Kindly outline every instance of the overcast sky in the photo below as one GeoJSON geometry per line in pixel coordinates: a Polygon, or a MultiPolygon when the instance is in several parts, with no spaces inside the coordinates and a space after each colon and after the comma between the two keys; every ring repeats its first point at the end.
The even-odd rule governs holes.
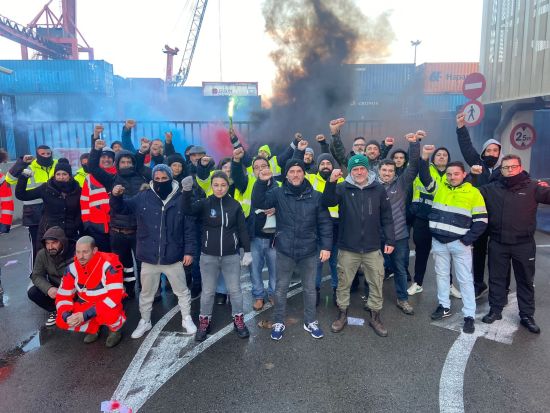
{"type": "MultiPolygon", "coordinates": [[[[95,58],[113,63],[115,74],[125,77],[141,77],[164,78],[166,62],[162,49],[165,44],[183,49],[187,36],[195,0],[159,0],[155,1],[117,0],[79,0],[77,4],[77,26],[87,41],[95,50],[95,58]]],[[[440,62],[479,61],[482,6],[482,0],[421,0],[357,0],[358,4],[367,16],[374,17],[387,10],[391,11],[390,21],[396,36],[391,48],[391,54],[386,63],[413,63],[413,50],[409,41],[418,39],[423,42],[418,48],[417,63],[440,62]]],[[[274,46],[264,30],[264,21],[261,10],[262,0],[209,0],[207,9],[187,85],[201,85],[201,81],[259,81],[260,93],[269,94],[275,70],[268,55],[274,46]],[[221,73],[220,68],[220,22],[221,26],[221,73]]],[[[48,1],[44,0],[3,1],[0,14],[22,24],[29,23],[48,1]]],[[[0,59],[20,59],[20,45],[0,37],[0,59]]],[[[50,7],[59,15],[61,0],[54,0],[50,7]]],[[[174,65],[176,72],[181,62],[181,54],[175,57],[174,65]]]]}

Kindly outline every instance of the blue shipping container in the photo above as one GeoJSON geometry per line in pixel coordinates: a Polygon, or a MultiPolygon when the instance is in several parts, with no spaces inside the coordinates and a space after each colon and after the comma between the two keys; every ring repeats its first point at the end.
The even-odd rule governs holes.
{"type": "Polygon", "coordinates": [[[468,100],[466,97],[461,94],[441,94],[437,95],[423,95],[422,100],[422,105],[416,105],[421,107],[414,108],[414,103],[411,103],[412,109],[421,112],[455,112],[463,106],[468,100]]]}
{"type": "Polygon", "coordinates": [[[73,60],[0,60],[0,65],[14,71],[11,75],[0,76],[0,93],[18,94],[41,93],[47,94],[64,93],[87,93],[112,97],[114,93],[113,80],[113,66],[105,61],[73,60]]]}
{"type": "Polygon", "coordinates": [[[388,94],[398,95],[404,93],[413,86],[413,81],[416,69],[414,64],[363,64],[359,65],[350,65],[346,66],[351,70],[354,88],[354,97],[377,97],[381,95],[388,94]]]}

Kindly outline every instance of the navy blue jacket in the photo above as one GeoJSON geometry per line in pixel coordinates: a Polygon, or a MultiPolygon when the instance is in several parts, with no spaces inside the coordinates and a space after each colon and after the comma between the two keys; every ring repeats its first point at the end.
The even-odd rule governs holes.
{"type": "Polygon", "coordinates": [[[305,180],[306,186],[304,191],[298,195],[294,194],[289,188],[289,184],[286,179],[281,187],[277,186],[268,190],[267,182],[257,179],[252,194],[252,204],[258,208],[263,209],[276,208],[276,224],[275,247],[278,252],[291,258],[297,260],[317,254],[319,249],[331,251],[332,247],[332,233],[333,225],[327,208],[321,205],[321,193],[313,189],[309,181],[305,180]]]}
{"type": "Polygon", "coordinates": [[[111,196],[109,205],[118,213],[130,214],[135,213],[137,224],[137,246],[136,250],[137,259],[150,264],[170,265],[183,260],[184,255],[196,255],[196,231],[194,222],[185,217],[182,207],[183,198],[176,181],[172,181],[173,191],[164,201],[151,189],[139,193],[129,199],[125,199],[121,196],[111,196]]]}

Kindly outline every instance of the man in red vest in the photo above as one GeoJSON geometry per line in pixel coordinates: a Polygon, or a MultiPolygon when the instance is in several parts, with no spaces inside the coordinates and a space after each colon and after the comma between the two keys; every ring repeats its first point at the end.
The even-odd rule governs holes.
{"type": "Polygon", "coordinates": [[[56,323],[59,328],[86,333],[84,343],[92,343],[98,339],[100,325],[106,325],[110,331],[106,341],[106,346],[110,348],[116,346],[120,341],[122,337],[120,330],[126,320],[126,316],[122,306],[122,300],[125,295],[124,291],[122,266],[115,254],[99,252],[92,237],[84,236],[77,241],[75,261],[70,264],[57,292],[56,301],[57,316],[56,323]]]}

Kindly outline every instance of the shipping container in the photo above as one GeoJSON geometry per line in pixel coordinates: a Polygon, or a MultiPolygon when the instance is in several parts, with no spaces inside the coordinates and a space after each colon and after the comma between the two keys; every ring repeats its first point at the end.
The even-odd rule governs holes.
{"type": "Polygon", "coordinates": [[[347,69],[351,70],[351,74],[353,82],[353,94],[356,98],[377,97],[387,94],[400,95],[407,92],[413,84],[412,82],[415,74],[415,64],[362,64],[360,65],[347,65],[347,69]]]}
{"type": "Polygon", "coordinates": [[[202,82],[202,88],[204,96],[258,96],[258,82],[202,82]]]}
{"type": "Polygon", "coordinates": [[[0,95],[0,148],[3,148],[7,150],[10,159],[15,159],[16,155],[15,126],[15,116],[16,112],[15,101],[15,97],[7,95],[0,95]]]}
{"type": "MultiPolygon", "coordinates": [[[[424,112],[451,112],[455,113],[469,100],[461,94],[439,94],[429,95],[423,95],[422,102],[422,106],[416,108],[417,111],[424,112]]],[[[414,104],[410,103],[413,105],[414,110],[414,104]]]]}
{"type": "Polygon", "coordinates": [[[116,118],[114,99],[90,95],[78,95],[74,94],[68,95],[21,94],[23,95],[16,95],[17,119],[25,121],[71,121],[95,119],[109,119],[116,118]]]}
{"type": "Polygon", "coordinates": [[[113,66],[105,61],[73,60],[0,60],[0,65],[14,71],[10,76],[0,76],[0,93],[18,94],[41,93],[47,94],[68,93],[88,93],[112,97],[114,93],[113,80],[113,66]]]}
{"type": "Polygon", "coordinates": [[[425,94],[456,93],[462,93],[463,82],[466,76],[472,73],[479,71],[479,62],[456,62],[454,63],[426,63],[418,67],[418,74],[423,80],[425,94]]]}

